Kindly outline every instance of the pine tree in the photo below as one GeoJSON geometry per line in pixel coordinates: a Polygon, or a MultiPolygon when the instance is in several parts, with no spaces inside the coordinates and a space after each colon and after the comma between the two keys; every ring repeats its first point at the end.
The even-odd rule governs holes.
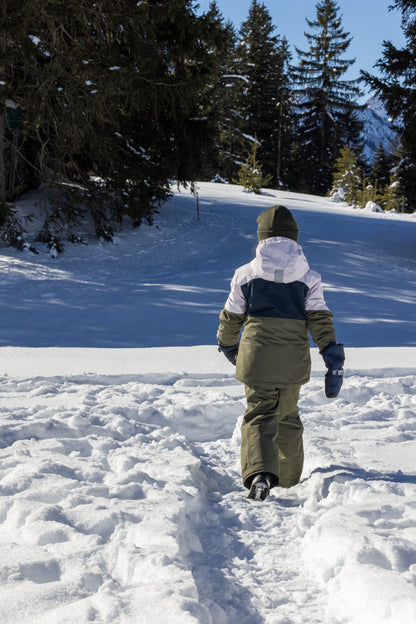
{"type": "Polygon", "coordinates": [[[287,187],[291,177],[291,162],[292,146],[294,135],[294,121],[292,101],[292,80],[290,68],[290,64],[292,57],[287,39],[283,36],[278,45],[279,80],[277,84],[277,95],[278,109],[277,126],[275,140],[275,148],[276,152],[275,163],[276,168],[275,175],[275,185],[281,187],[287,187]]]}
{"type": "Polygon", "coordinates": [[[262,168],[257,159],[258,144],[256,136],[254,139],[252,150],[247,159],[246,163],[241,166],[238,174],[238,178],[234,181],[238,184],[242,185],[245,190],[259,194],[261,193],[261,189],[270,185],[271,180],[271,176],[263,175],[262,168]]]}
{"type": "Polygon", "coordinates": [[[394,169],[394,181],[396,190],[400,196],[400,208],[395,207],[395,209],[401,212],[411,212],[416,210],[416,160],[414,152],[408,151],[403,143],[399,148],[396,155],[397,159],[397,165],[394,169]]]}
{"type": "MultiPolygon", "coordinates": [[[[240,121],[239,129],[252,145],[255,135],[259,144],[257,157],[266,176],[271,176],[274,185],[282,184],[285,171],[283,164],[287,159],[290,147],[291,129],[288,64],[290,57],[287,42],[274,34],[275,28],[272,23],[271,17],[264,4],[253,0],[249,12],[247,20],[242,24],[239,35],[239,44],[236,52],[240,75],[244,75],[246,81],[240,86],[238,113],[240,121]]],[[[251,148],[246,146],[244,151],[251,148]]]]}
{"type": "Polygon", "coordinates": [[[239,68],[235,61],[234,55],[236,44],[236,35],[235,30],[231,22],[225,23],[222,13],[219,11],[217,3],[212,1],[207,16],[214,25],[223,30],[224,36],[221,49],[217,51],[218,68],[212,82],[212,86],[209,94],[211,115],[216,119],[217,129],[216,134],[217,140],[202,171],[202,177],[209,180],[213,179],[227,181],[231,181],[237,174],[241,161],[240,156],[244,149],[246,141],[239,130],[240,121],[237,110],[237,104],[241,86],[244,82],[244,77],[239,72],[239,68]]]}
{"type": "Polygon", "coordinates": [[[212,84],[217,72],[224,42],[224,30],[208,15],[196,16],[192,0],[165,0],[162,11],[159,1],[103,0],[92,3],[86,0],[21,2],[2,0],[0,7],[0,59],[0,101],[5,102],[9,98],[24,110],[24,132],[38,147],[37,167],[42,178],[57,183],[67,181],[66,188],[77,193],[66,206],[61,200],[45,220],[45,236],[53,220],[70,221],[76,217],[80,204],[86,204],[100,236],[110,238],[124,216],[129,215],[137,225],[158,203],[169,195],[170,179],[186,182],[197,178],[216,142],[216,117],[210,105],[212,84]]]}
{"type": "Polygon", "coordinates": [[[316,5],[316,18],[312,20],[306,19],[308,25],[312,32],[305,34],[310,48],[306,51],[297,50],[301,62],[294,69],[294,78],[299,88],[297,92],[298,131],[297,144],[297,163],[296,170],[299,190],[321,194],[325,194],[330,187],[333,165],[343,145],[348,144],[357,151],[358,137],[361,127],[356,114],[359,106],[354,102],[360,93],[356,81],[342,79],[343,75],[354,62],[343,57],[351,42],[350,34],[343,31],[337,5],[333,0],[323,0],[316,5]]]}
{"type": "Polygon", "coordinates": [[[372,167],[371,173],[373,178],[379,189],[386,187],[389,183],[390,179],[390,173],[393,166],[392,158],[387,155],[382,142],[380,142],[379,146],[376,153],[372,167]]]}
{"type": "Polygon", "coordinates": [[[381,203],[385,210],[393,210],[397,212],[402,212],[406,202],[405,198],[403,196],[397,168],[394,168],[391,173],[390,178],[389,184],[385,187],[381,203]]]}
{"type": "Polygon", "coordinates": [[[391,9],[398,9],[402,15],[402,27],[407,43],[405,47],[401,49],[395,47],[390,41],[384,42],[383,57],[376,64],[381,73],[381,77],[372,76],[369,72],[362,72],[364,79],[379,95],[393,119],[401,121],[397,128],[402,144],[402,156],[398,174],[402,192],[406,198],[406,209],[410,211],[416,210],[416,48],[416,0],[396,0],[391,4],[391,9]]]}
{"type": "Polygon", "coordinates": [[[356,155],[348,146],[344,146],[341,151],[339,157],[335,160],[332,189],[330,194],[333,199],[338,199],[346,202],[351,205],[357,204],[359,198],[361,187],[361,171],[358,164],[358,159],[356,155]]]}
{"type": "Polygon", "coordinates": [[[32,59],[33,41],[25,35],[25,13],[29,10],[22,2],[15,3],[11,0],[2,0],[0,4],[0,122],[1,126],[0,139],[0,201],[13,200],[18,190],[19,184],[17,167],[24,167],[23,178],[27,178],[34,174],[33,168],[36,163],[30,161],[35,155],[34,145],[29,145],[25,135],[22,120],[23,107],[19,98],[22,94],[22,86],[27,83],[26,78],[30,73],[30,67],[32,59]]]}

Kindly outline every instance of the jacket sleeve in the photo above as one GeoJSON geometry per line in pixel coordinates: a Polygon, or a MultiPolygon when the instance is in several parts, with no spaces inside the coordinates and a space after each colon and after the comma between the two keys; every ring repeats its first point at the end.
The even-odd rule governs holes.
{"type": "Polygon", "coordinates": [[[314,272],[310,272],[309,290],[307,294],[305,304],[307,320],[307,327],[313,339],[321,351],[330,344],[336,341],[336,335],[333,320],[333,316],[326,304],[322,285],[320,275],[314,272]]]}
{"type": "Polygon", "coordinates": [[[217,334],[218,344],[225,346],[233,346],[238,344],[240,331],[245,321],[247,315],[229,312],[225,307],[220,314],[220,323],[217,334]]]}
{"type": "Polygon", "coordinates": [[[241,287],[238,282],[237,274],[235,274],[232,280],[231,285],[230,292],[224,308],[220,314],[220,323],[217,334],[218,343],[224,346],[232,346],[237,344],[239,340],[239,335],[242,327],[246,319],[247,302],[243,294],[241,287]]]}
{"type": "Polygon", "coordinates": [[[320,352],[330,344],[336,342],[336,335],[334,326],[332,313],[329,311],[307,311],[307,326],[313,340],[318,345],[320,352]]]}

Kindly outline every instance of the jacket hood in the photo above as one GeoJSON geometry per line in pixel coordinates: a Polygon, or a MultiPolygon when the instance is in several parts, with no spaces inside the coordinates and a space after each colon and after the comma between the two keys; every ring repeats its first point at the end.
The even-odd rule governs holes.
{"type": "Polygon", "coordinates": [[[259,264],[261,273],[265,279],[276,282],[290,283],[291,282],[301,280],[309,270],[309,265],[300,245],[288,238],[279,236],[260,241],[256,249],[256,257],[255,262],[259,264]]]}

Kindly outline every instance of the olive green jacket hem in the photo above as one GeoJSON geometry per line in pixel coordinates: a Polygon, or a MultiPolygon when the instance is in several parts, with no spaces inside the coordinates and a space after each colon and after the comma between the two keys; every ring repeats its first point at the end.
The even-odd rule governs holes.
{"type": "Polygon", "coordinates": [[[310,349],[308,331],[309,330],[314,341],[321,350],[337,340],[330,310],[308,311],[306,320],[268,317],[249,317],[244,314],[236,314],[224,309],[220,315],[220,324],[217,337],[220,344],[229,346],[237,344],[242,329],[236,368],[236,378],[243,383],[254,386],[259,385],[272,386],[303,385],[309,381],[311,369],[310,349]]]}

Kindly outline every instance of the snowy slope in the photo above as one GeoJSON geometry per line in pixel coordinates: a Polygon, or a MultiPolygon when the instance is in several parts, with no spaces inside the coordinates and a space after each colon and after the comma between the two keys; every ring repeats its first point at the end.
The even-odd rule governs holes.
{"type": "Polygon", "coordinates": [[[196,220],[195,199],[183,191],[162,209],[155,227],[121,235],[117,246],[73,247],[57,260],[3,249],[0,402],[0,621],[5,624],[177,624],[413,624],[416,619],[416,436],[415,253],[416,229],[414,217],[359,212],[315,197],[278,193],[257,197],[240,192],[240,188],[200,184],[201,221],[196,220]],[[289,490],[275,489],[265,504],[247,501],[241,488],[239,468],[239,429],[244,407],[243,387],[234,379],[232,368],[215,348],[215,330],[234,267],[252,257],[257,213],[278,200],[293,209],[302,229],[301,240],[314,268],[322,272],[340,336],[347,346],[347,374],[340,398],[328,402],[323,392],[323,365],[314,348],[312,381],[302,389],[300,405],[305,428],[306,464],[301,484],[289,490]]]}
{"type": "MultiPolygon", "coordinates": [[[[300,241],[313,268],[322,273],[329,305],[335,313],[339,338],[348,346],[416,346],[414,303],[416,255],[416,216],[410,215],[376,214],[333,203],[327,198],[273,191],[261,196],[250,195],[231,185],[199,184],[200,221],[197,220],[196,201],[187,189],[177,193],[156,219],[157,227],[141,226],[138,231],[121,233],[116,245],[67,245],[65,253],[53,261],[46,252],[39,255],[7,249],[0,258],[1,282],[0,346],[65,347],[131,347],[188,346],[214,343],[218,322],[218,315],[226,299],[231,278],[236,267],[252,258],[256,244],[256,218],[261,210],[279,202],[292,209],[300,225],[300,241]]],[[[28,197],[26,211],[33,211],[33,198],[28,197]]]]}

